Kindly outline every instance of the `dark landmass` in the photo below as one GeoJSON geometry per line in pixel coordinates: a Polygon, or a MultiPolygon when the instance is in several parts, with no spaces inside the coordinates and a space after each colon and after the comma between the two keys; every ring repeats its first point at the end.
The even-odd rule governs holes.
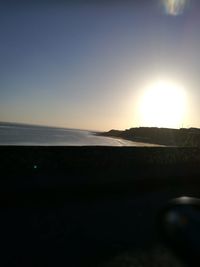
{"type": "Polygon", "coordinates": [[[175,129],[164,128],[150,127],[141,127],[137,128],[133,128],[127,129],[123,131],[115,130],[111,130],[107,132],[100,133],[97,135],[106,136],[120,138],[136,142],[141,142],[153,144],[164,145],[168,146],[189,147],[200,147],[200,129],[196,128],[192,128],[186,129],[187,128],[175,129]]]}
{"type": "Polygon", "coordinates": [[[111,260],[110,266],[149,266],[149,261],[161,262],[152,266],[179,266],[170,254],[167,248],[162,250],[163,245],[157,232],[156,221],[159,212],[171,198],[178,197],[183,195],[200,197],[200,149],[196,148],[158,147],[145,148],[133,147],[40,147],[0,146],[0,208],[1,219],[0,224],[1,266],[53,266],[101,266],[100,263],[111,260]],[[114,257],[125,253],[124,260],[114,257]],[[171,256],[172,263],[168,264],[171,256]],[[114,263],[111,257],[115,258],[114,263]]]}
{"type": "MultiPolygon", "coordinates": [[[[141,183],[144,189],[149,180],[152,188],[147,188],[154,190],[153,179],[157,185],[165,183],[169,185],[172,180],[174,184],[179,177],[183,183],[184,177],[200,176],[200,148],[179,147],[110,147],[96,146],[90,147],[85,146],[81,147],[75,147],[71,146],[67,147],[29,146],[0,146],[0,170],[3,176],[0,182],[0,189],[5,190],[13,189],[30,188],[37,187],[42,188],[46,188],[51,186],[66,187],[71,189],[80,187],[80,190],[90,187],[97,186],[99,191],[100,185],[104,187],[114,183],[124,184],[133,183],[135,188],[136,182],[141,183]]],[[[111,188],[113,191],[116,187],[111,188]]]]}

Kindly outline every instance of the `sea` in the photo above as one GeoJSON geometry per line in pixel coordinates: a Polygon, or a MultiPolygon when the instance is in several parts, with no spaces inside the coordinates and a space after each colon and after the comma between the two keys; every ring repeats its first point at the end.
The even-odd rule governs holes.
{"type": "Polygon", "coordinates": [[[73,129],[65,128],[52,127],[31,125],[24,124],[8,123],[0,122],[0,145],[9,145],[16,146],[14,145],[31,146],[137,146],[153,146],[155,145],[144,143],[136,142],[120,139],[108,137],[98,136],[98,133],[86,130],[73,129]]]}

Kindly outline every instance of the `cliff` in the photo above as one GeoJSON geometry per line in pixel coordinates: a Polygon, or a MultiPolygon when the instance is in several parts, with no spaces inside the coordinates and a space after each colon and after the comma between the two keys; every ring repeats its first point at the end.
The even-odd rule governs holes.
{"type": "Polygon", "coordinates": [[[143,142],[170,146],[193,147],[200,147],[200,129],[196,128],[192,128],[186,129],[184,128],[178,129],[160,128],[154,127],[141,127],[137,128],[133,128],[127,129],[123,131],[115,130],[111,130],[107,132],[100,133],[100,135],[105,136],[120,138],[137,142],[143,142]]]}

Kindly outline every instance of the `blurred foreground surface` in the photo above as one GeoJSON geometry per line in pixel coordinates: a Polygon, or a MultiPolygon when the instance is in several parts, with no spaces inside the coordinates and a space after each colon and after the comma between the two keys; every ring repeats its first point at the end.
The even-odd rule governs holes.
{"type": "Polygon", "coordinates": [[[0,183],[1,215],[1,266],[184,266],[160,241],[157,230],[157,215],[170,199],[184,195],[199,197],[199,181],[200,171],[199,167],[200,153],[199,149],[181,148],[154,148],[78,147],[5,147],[0,147],[0,159],[1,179],[0,183]]]}

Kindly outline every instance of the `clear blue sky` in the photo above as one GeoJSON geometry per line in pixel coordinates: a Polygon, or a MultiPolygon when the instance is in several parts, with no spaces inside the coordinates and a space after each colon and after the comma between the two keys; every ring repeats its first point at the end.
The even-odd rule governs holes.
{"type": "Polygon", "coordinates": [[[116,1],[104,2],[100,4],[91,1],[73,4],[68,1],[52,2],[44,1],[30,4],[9,2],[0,4],[0,121],[20,122],[88,129],[107,130],[111,128],[127,128],[138,126],[142,123],[138,120],[136,107],[138,99],[146,84],[154,82],[159,77],[184,85],[187,92],[188,106],[183,122],[186,127],[192,126],[200,127],[200,52],[200,10],[198,1],[191,1],[183,13],[175,16],[167,14],[161,2],[154,0],[150,1],[126,1],[122,2],[116,1]]]}

